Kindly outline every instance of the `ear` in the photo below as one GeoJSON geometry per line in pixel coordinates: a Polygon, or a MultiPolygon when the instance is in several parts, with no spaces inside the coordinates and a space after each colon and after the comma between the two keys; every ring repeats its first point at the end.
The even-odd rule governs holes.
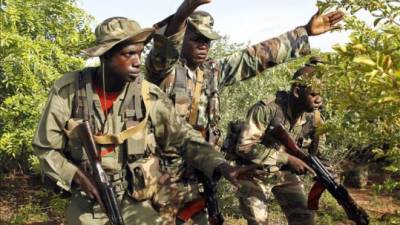
{"type": "Polygon", "coordinates": [[[301,92],[301,91],[300,87],[296,86],[292,88],[292,95],[297,98],[300,98],[301,92]]]}

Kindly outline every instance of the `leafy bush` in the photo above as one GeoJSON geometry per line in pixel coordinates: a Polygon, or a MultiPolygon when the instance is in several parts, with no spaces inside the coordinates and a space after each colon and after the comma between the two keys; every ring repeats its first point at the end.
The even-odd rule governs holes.
{"type": "Polygon", "coordinates": [[[75,6],[75,0],[1,0],[0,5],[1,30],[0,35],[0,88],[1,92],[0,101],[0,172],[18,169],[25,171],[31,168],[35,163],[35,159],[32,155],[31,141],[43,106],[46,100],[49,88],[54,81],[64,73],[79,68],[83,66],[83,60],[78,57],[79,52],[94,40],[89,25],[91,18],[80,9],[75,6]]]}

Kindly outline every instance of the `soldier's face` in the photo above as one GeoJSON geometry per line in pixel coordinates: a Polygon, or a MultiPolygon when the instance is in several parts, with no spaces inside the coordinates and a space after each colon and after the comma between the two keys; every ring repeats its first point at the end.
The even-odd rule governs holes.
{"type": "Polygon", "coordinates": [[[322,105],[322,98],[319,93],[314,90],[311,88],[300,87],[296,87],[292,89],[292,95],[295,99],[294,103],[296,108],[300,111],[307,112],[312,112],[317,109],[319,109],[322,105]]]}
{"type": "Polygon", "coordinates": [[[187,29],[184,40],[182,50],[182,56],[184,57],[188,64],[190,64],[194,66],[198,66],[204,63],[207,58],[210,48],[211,40],[196,32],[191,29],[187,29]]]}
{"type": "Polygon", "coordinates": [[[137,77],[138,77],[141,71],[140,69],[141,63],[141,55],[143,51],[144,47],[143,43],[138,43],[134,44],[125,44],[110,53],[110,55],[105,62],[105,66],[112,76],[115,79],[126,82],[127,81],[133,81],[137,77]]]}
{"type": "Polygon", "coordinates": [[[312,112],[320,108],[322,104],[322,98],[319,93],[313,90],[311,89],[313,88],[306,88],[304,92],[304,97],[303,95],[305,110],[307,112],[312,112]]]}

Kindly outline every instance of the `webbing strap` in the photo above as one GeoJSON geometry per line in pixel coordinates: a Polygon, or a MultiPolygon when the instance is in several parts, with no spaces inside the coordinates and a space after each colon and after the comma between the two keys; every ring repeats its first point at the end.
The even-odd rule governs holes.
{"type": "Polygon", "coordinates": [[[181,66],[176,66],[175,70],[176,70],[175,80],[174,84],[174,88],[175,92],[183,93],[187,93],[187,70],[185,67],[181,66]]]}
{"type": "Polygon", "coordinates": [[[146,110],[146,114],[144,119],[138,124],[135,126],[130,127],[127,129],[121,132],[116,134],[99,136],[94,136],[94,139],[97,144],[114,144],[118,145],[123,143],[127,138],[132,136],[146,127],[148,119],[149,113],[152,110],[153,104],[150,100],[149,85],[148,81],[142,80],[141,88],[142,94],[143,99],[146,110]]]}
{"type": "Polygon", "coordinates": [[[136,118],[137,121],[139,121],[143,118],[143,114],[141,104],[141,86],[142,82],[141,81],[141,77],[140,79],[138,76],[137,81],[135,81],[135,85],[134,102],[134,106],[136,118]]]}
{"type": "Polygon", "coordinates": [[[197,72],[196,83],[194,93],[194,95],[192,99],[192,104],[188,121],[192,125],[196,125],[198,112],[198,107],[199,105],[201,92],[204,78],[204,72],[200,69],[198,67],[197,72]]]}

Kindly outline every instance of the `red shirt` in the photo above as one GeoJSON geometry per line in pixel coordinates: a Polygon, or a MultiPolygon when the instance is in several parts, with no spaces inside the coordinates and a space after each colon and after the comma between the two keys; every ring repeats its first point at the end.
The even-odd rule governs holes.
{"type": "MultiPolygon", "coordinates": [[[[111,111],[114,101],[116,100],[120,92],[118,91],[116,92],[104,92],[102,87],[100,86],[94,85],[94,89],[98,96],[99,96],[102,110],[103,110],[105,117],[111,111]],[[105,93],[106,97],[105,99],[104,94],[105,93]]],[[[102,157],[107,155],[110,153],[114,152],[115,145],[110,145],[108,146],[109,147],[103,146],[107,148],[101,148],[101,152],[100,152],[102,157]]]]}
{"type": "Polygon", "coordinates": [[[102,109],[105,115],[107,115],[112,107],[113,103],[117,98],[120,92],[119,91],[115,92],[105,92],[106,98],[104,96],[104,92],[102,87],[100,86],[95,85],[94,87],[95,91],[98,95],[100,99],[102,109]]]}

